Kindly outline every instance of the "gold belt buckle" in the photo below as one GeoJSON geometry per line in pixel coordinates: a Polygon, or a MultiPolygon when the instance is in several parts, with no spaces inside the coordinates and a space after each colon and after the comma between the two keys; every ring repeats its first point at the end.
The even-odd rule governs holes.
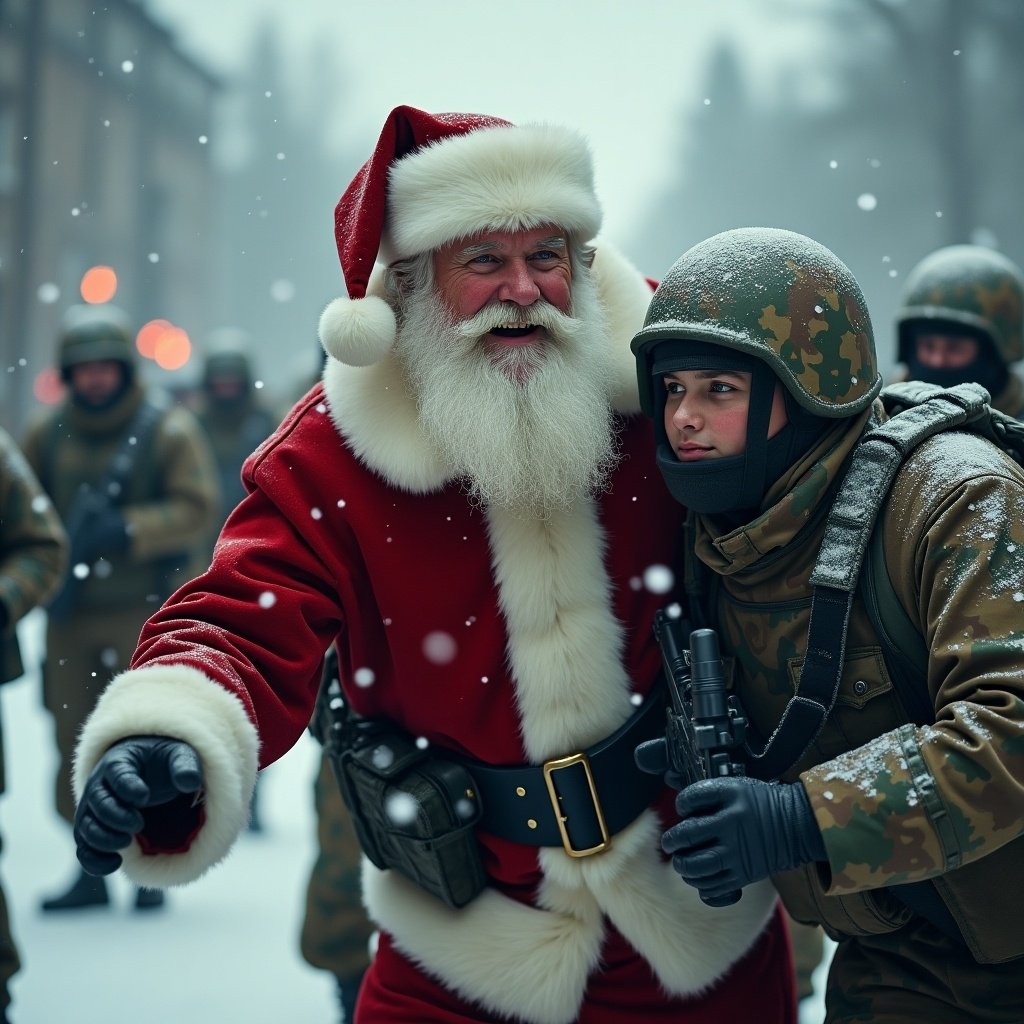
{"type": "Polygon", "coordinates": [[[543,765],[543,773],[565,852],[571,857],[578,858],[586,857],[603,851],[610,846],[610,839],[587,755],[582,752],[547,761],[543,765]],[[554,785],[553,774],[557,771],[577,764],[582,764],[602,838],[600,843],[589,848],[580,850],[573,848],[565,824],[567,817],[562,813],[557,792],[554,785]]]}

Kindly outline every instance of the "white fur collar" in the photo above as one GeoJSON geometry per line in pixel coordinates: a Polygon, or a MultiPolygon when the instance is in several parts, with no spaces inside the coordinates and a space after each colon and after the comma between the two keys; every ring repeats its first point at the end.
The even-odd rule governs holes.
{"type": "MultiPolygon", "coordinates": [[[[441,489],[453,478],[450,469],[439,460],[425,440],[419,427],[415,403],[407,388],[394,355],[390,353],[379,362],[366,367],[353,367],[329,357],[323,375],[325,392],[333,422],[362,463],[385,478],[391,485],[413,493],[426,493],[441,489]]],[[[648,282],[626,258],[607,243],[599,242],[593,268],[597,281],[599,298],[609,318],[609,335],[616,345],[615,384],[611,398],[614,410],[628,416],[639,411],[634,357],[629,343],[643,324],[652,293],[648,282]]]]}

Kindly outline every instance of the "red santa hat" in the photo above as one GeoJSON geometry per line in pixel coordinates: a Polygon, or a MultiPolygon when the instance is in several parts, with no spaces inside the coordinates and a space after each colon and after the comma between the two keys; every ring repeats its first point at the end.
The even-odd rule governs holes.
{"type": "Polygon", "coordinates": [[[378,259],[385,264],[433,250],[449,242],[486,230],[527,230],[548,224],[558,226],[584,243],[594,238],[601,224],[601,210],[595,194],[591,156],[587,143],[576,131],[552,125],[516,125],[492,116],[455,113],[431,114],[405,105],[391,111],[371,158],[359,170],[335,208],[335,238],[348,295],[330,302],[320,318],[319,336],[326,353],[349,365],[367,366],[384,357],[396,338],[396,320],[380,289],[380,274],[371,283],[371,274],[378,259]]]}

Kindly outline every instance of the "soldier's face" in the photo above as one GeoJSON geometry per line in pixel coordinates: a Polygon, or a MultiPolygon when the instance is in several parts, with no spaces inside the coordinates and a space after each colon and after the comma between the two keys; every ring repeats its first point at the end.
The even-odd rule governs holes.
{"type": "Polygon", "coordinates": [[[90,407],[101,408],[118,392],[124,380],[124,368],[118,360],[105,359],[80,363],[71,367],[69,372],[71,388],[83,404],[90,407]]]}
{"type": "Polygon", "coordinates": [[[915,343],[917,360],[923,365],[932,369],[962,369],[974,363],[979,354],[979,346],[977,338],[973,336],[931,332],[917,334],[915,343]]]}
{"type": "MultiPolygon", "coordinates": [[[[750,399],[752,374],[744,371],[707,369],[675,371],[664,376],[666,395],[664,422],[667,438],[680,461],[688,462],[739,455],[746,449],[748,408],[750,399]]],[[[780,384],[776,383],[769,422],[768,437],[774,436],[788,422],[780,384]]]]}

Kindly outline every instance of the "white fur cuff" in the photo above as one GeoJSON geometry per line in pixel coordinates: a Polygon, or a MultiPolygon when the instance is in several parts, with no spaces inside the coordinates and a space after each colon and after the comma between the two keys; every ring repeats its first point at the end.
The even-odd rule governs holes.
{"type": "Polygon", "coordinates": [[[165,735],[187,742],[197,750],[202,764],[205,822],[186,853],[145,855],[135,841],[123,853],[125,874],[139,885],[165,887],[193,881],[225,856],[241,831],[245,828],[258,765],[258,734],[239,699],[193,667],[156,665],[122,673],[112,680],[84,725],[75,755],[73,782],[76,799],[80,799],[90,773],[109,746],[132,735],[165,735]]]}

